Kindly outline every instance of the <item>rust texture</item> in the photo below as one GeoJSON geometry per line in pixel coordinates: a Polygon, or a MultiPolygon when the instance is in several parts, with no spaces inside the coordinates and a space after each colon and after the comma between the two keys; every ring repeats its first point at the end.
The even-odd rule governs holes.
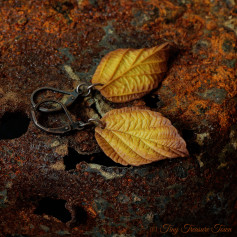
{"type": "MultiPolygon", "coordinates": [[[[237,198],[236,177],[237,131],[236,120],[237,112],[236,49],[237,27],[237,7],[234,0],[213,1],[181,0],[115,1],[91,0],[55,0],[49,1],[9,0],[0,2],[0,236],[135,236],[160,235],[159,228],[166,223],[180,228],[185,224],[192,224],[199,227],[211,227],[218,223],[232,228],[230,235],[235,236],[237,198]],[[90,82],[94,72],[101,59],[106,53],[119,48],[142,48],[154,46],[164,42],[171,42],[174,46],[169,63],[169,69],[159,88],[143,98],[132,102],[116,105],[107,101],[96,90],[89,98],[81,98],[70,109],[74,119],[85,121],[91,117],[100,117],[110,109],[128,106],[145,106],[161,113],[172,121],[187,143],[190,157],[162,161],[139,167],[124,167],[116,164],[102,153],[94,137],[94,127],[89,127],[82,131],[69,133],[63,136],[48,134],[36,128],[30,119],[30,95],[35,89],[46,85],[68,90],[73,90],[79,82],[90,82]]],[[[47,122],[56,123],[55,116],[50,116],[47,122]]]]}

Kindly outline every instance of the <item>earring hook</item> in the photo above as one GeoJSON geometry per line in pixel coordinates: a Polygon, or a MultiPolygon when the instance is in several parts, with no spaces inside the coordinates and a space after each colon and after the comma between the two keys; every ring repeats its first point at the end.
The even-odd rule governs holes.
{"type": "MultiPolygon", "coordinates": [[[[35,98],[38,93],[44,91],[51,91],[63,94],[70,95],[70,96],[66,102],[65,101],[65,106],[70,106],[77,98],[80,94],[77,90],[75,90],[71,92],[66,91],[58,89],[51,87],[43,87],[35,90],[32,94],[30,99],[31,101],[32,107],[35,108],[38,104],[38,107],[37,109],[41,112],[53,112],[60,111],[62,109],[61,107],[50,109],[43,107],[39,107],[41,105],[44,103],[46,103],[46,100],[42,101],[42,103],[35,104],[35,98]]],[[[52,99],[50,102],[53,101],[52,99]]],[[[57,103],[56,101],[55,103],[57,103]]]]}
{"type": "Polygon", "coordinates": [[[32,119],[35,125],[42,130],[46,132],[58,134],[63,134],[73,130],[81,130],[86,126],[91,125],[96,123],[101,125],[99,126],[104,126],[102,122],[100,120],[96,119],[89,119],[88,122],[85,123],[80,121],[73,121],[73,120],[69,112],[64,104],[58,101],[54,100],[44,100],[35,105],[35,106],[36,107],[32,108],[31,113],[32,119]],[[40,106],[44,104],[45,103],[55,103],[60,105],[62,110],[64,111],[67,117],[68,121],[67,125],[55,128],[52,128],[46,127],[39,123],[37,119],[36,112],[38,109],[39,111],[40,106]]]}
{"type": "Polygon", "coordinates": [[[74,123],[68,111],[65,106],[65,105],[58,101],[54,100],[44,100],[35,105],[36,106],[32,108],[31,113],[32,119],[35,125],[42,130],[51,133],[62,134],[72,130],[73,125],[74,123]],[[69,123],[65,126],[54,128],[49,128],[42,125],[38,122],[36,115],[36,111],[39,110],[40,106],[44,104],[45,103],[55,103],[60,105],[62,107],[59,109],[63,109],[67,117],[69,122],[67,122],[69,123]]]}

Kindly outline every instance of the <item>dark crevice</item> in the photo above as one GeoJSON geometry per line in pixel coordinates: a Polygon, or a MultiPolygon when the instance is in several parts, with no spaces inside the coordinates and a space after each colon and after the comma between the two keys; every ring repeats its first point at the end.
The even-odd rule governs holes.
{"type": "Polygon", "coordinates": [[[74,206],[73,209],[73,216],[72,220],[70,224],[70,227],[74,227],[83,224],[81,225],[85,225],[87,223],[88,215],[86,211],[81,207],[77,206],[74,206]]]}
{"type": "Polygon", "coordinates": [[[69,211],[65,208],[66,201],[62,199],[54,199],[47,197],[43,198],[38,202],[38,205],[34,212],[34,214],[40,215],[45,214],[52,216],[58,219],[64,223],[65,223],[71,220],[71,215],[69,211]]]}
{"type": "Polygon", "coordinates": [[[117,163],[116,163],[104,154],[103,152],[97,153],[90,155],[84,155],[80,154],[74,149],[69,147],[68,150],[68,155],[64,157],[65,170],[70,170],[75,169],[77,164],[83,161],[87,162],[88,163],[94,163],[102,165],[109,167],[115,166],[120,167],[125,167],[121,165],[117,163]]]}
{"type": "Polygon", "coordinates": [[[183,129],[182,131],[182,135],[183,139],[187,142],[187,146],[190,152],[191,150],[192,154],[200,154],[201,150],[201,148],[199,144],[195,141],[196,139],[196,135],[194,130],[187,129],[183,129]]]}
{"type": "Polygon", "coordinates": [[[149,94],[143,97],[143,99],[146,104],[146,106],[150,107],[151,108],[161,108],[164,104],[164,103],[161,99],[160,101],[159,95],[150,93],[149,94]]]}
{"type": "Polygon", "coordinates": [[[21,112],[6,112],[2,117],[0,120],[0,140],[3,139],[14,139],[19,137],[26,133],[30,122],[30,120],[25,113],[21,112]]]}
{"type": "Polygon", "coordinates": [[[177,47],[176,45],[172,45],[170,49],[169,56],[167,63],[167,67],[168,69],[166,74],[167,76],[168,72],[172,69],[172,66],[181,54],[182,50],[177,47]]]}
{"type": "Polygon", "coordinates": [[[76,164],[80,162],[81,160],[80,156],[74,149],[69,147],[68,150],[68,155],[64,156],[63,161],[64,159],[65,170],[69,170],[74,169],[76,168],[76,164]]]}

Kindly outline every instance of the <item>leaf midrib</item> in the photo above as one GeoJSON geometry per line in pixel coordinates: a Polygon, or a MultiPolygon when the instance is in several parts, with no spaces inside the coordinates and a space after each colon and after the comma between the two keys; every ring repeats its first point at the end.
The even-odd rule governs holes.
{"type": "MultiPolygon", "coordinates": [[[[117,130],[111,129],[107,129],[114,133],[115,132],[117,132],[130,135],[130,136],[135,137],[142,140],[142,139],[145,140],[149,141],[154,142],[155,139],[153,139],[141,138],[135,135],[131,134],[130,133],[117,130]]],[[[143,129],[132,129],[134,130],[130,130],[133,131],[138,131],[143,129]]],[[[162,127],[169,127],[167,126],[159,126],[162,127]]],[[[166,138],[162,138],[160,139],[164,139],[166,138]]],[[[154,128],[159,128],[157,127],[156,127],[154,128]]],[[[163,145],[161,146],[166,146],[164,145],[163,145]]]]}
{"type": "MultiPolygon", "coordinates": [[[[163,155],[155,150],[155,149],[148,144],[144,141],[143,140],[143,139],[138,137],[133,135],[129,134],[130,135],[133,137],[139,138],[142,143],[146,145],[145,146],[149,147],[149,148],[155,152],[155,154],[163,156],[165,155],[163,155]]],[[[135,149],[130,148],[131,147],[127,145],[116,133],[112,131],[112,132],[116,137],[117,135],[117,138],[121,140],[123,143],[124,144],[137,154],[138,155],[143,158],[147,160],[151,160],[142,156],[143,155],[138,154],[135,149]]],[[[170,148],[164,145],[159,145],[162,146],[163,146],[169,149],[170,149],[170,148]]],[[[144,139],[145,140],[149,141],[149,139],[144,139]]],[[[155,158],[154,156],[154,159],[151,159],[154,160],[155,158]]],[[[124,133],[123,131],[122,133],[124,133]]],[[[162,147],[161,148],[162,150],[162,147]]]]}

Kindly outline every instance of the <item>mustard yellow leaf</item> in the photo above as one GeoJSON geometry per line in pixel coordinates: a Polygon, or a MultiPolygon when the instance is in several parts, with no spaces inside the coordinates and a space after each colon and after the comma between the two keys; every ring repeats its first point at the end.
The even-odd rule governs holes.
{"type": "Polygon", "coordinates": [[[163,117],[160,113],[135,107],[130,108],[126,107],[125,108],[112,110],[105,115],[100,121],[104,124],[103,128],[97,126],[95,130],[95,137],[98,143],[106,155],[108,156],[116,162],[125,165],[132,165],[137,166],[168,158],[184,157],[189,155],[185,142],[176,129],[167,118],[163,117]]]}
{"type": "Polygon", "coordinates": [[[96,87],[104,97],[113,102],[125,102],[140,98],[158,86],[164,75],[167,70],[167,66],[169,43],[166,43],[152,48],[136,49],[118,49],[107,54],[100,62],[92,79],[92,84],[100,83],[104,85],[96,87]]]}

